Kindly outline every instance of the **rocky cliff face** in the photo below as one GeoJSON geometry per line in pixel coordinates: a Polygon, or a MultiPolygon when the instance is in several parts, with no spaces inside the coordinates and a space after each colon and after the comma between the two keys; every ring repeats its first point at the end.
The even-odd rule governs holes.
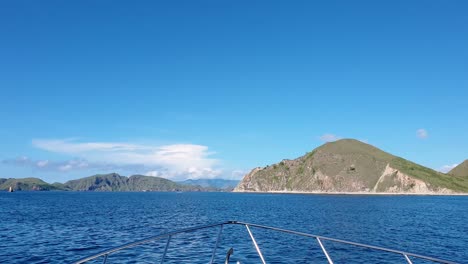
{"type": "Polygon", "coordinates": [[[252,191],[259,192],[281,191],[286,192],[365,192],[374,193],[378,192],[393,193],[441,193],[468,192],[468,182],[460,178],[452,177],[429,169],[382,151],[370,145],[354,140],[348,139],[326,144],[295,160],[284,160],[276,164],[262,168],[256,168],[249,173],[244,178],[234,190],[238,192],[252,191]]]}

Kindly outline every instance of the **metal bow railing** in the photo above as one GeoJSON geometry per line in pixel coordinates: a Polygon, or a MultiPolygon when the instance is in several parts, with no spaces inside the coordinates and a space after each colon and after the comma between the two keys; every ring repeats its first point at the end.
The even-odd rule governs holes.
{"type": "Polygon", "coordinates": [[[267,226],[237,221],[228,221],[224,222],[188,228],[162,234],[116,247],[87,257],[74,262],[74,264],[80,264],[103,257],[103,264],[106,264],[108,256],[116,252],[126,249],[131,248],[161,239],[167,239],[163,254],[160,263],[163,264],[166,258],[166,256],[172,237],[178,234],[194,232],[200,230],[218,227],[219,229],[217,237],[209,263],[213,263],[216,255],[216,251],[219,245],[221,238],[224,225],[240,225],[245,227],[251,239],[257,253],[262,263],[267,264],[261,250],[257,243],[256,239],[251,231],[251,227],[306,237],[315,239],[325,256],[329,264],[333,264],[333,261],[325,247],[322,241],[329,241],[349,245],[376,250],[401,255],[404,260],[409,264],[412,264],[412,259],[420,259],[437,263],[452,264],[456,264],[456,262],[441,259],[412,253],[375,246],[343,240],[300,232],[290,230],[267,226]]]}

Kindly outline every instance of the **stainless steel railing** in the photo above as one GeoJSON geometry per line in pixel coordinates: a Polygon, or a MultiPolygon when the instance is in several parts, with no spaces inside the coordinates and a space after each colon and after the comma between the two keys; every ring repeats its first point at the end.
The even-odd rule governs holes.
{"type": "Polygon", "coordinates": [[[103,264],[106,264],[108,256],[116,252],[126,249],[131,248],[147,243],[165,238],[167,239],[163,254],[160,263],[164,263],[167,251],[170,245],[171,238],[177,234],[188,233],[204,229],[219,227],[218,235],[214,246],[211,258],[209,263],[212,264],[214,261],[221,237],[224,225],[240,225],[245,227],[252,241],[254,247],[262,263],[266,264],[266,262],[260,248],[257,243],[255,237],[251,231],[251,227],[296,235],[315,239],[325,256],[329,264],[333,264],[333,261],[322,242],[323,241],[329,241],[349,245],[381,251],[401,255],[403,260],[404,258],[408,264],[412,264],[412,258],[430,261],[437,263],[452,264],[457,264],[455,262],[417,254],[375,246],[338,239],[284,229],[273,227],[237,221],[228,221],[224,222],[188,228],[162,234],[116,247],[76,261],[74,264],[80,264],[103,257],[103,264]]]}

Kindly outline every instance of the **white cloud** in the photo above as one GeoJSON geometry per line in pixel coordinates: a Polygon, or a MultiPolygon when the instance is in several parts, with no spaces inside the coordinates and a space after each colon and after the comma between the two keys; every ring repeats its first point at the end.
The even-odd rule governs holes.
{"type": "Polygon", "coordinates": [[[163,176],[161,172],[153,170],[154,171],[149,171],[143,174],[146,176],[161,177],[163,176]]]}
{"type": "Polygon", "coordinates": [[[242,179],[248,172],[249,171],[241,170],[233,170],[231,174],[231,179],[236,179],[234,180],[242,179]]]}
{"type": "Polygon", "coordinates": [[[176,180],[185,179],[209,179],[216,178],[222,175],[222,170],[213,169],[209,168],[199,168],[193,167],[186,170],[179,171],[175,170],[170,170],[166,168],[161,168],[158,170],[154,170],[148,171],[143,175],[150,176],[161,177],[171,179],[178,179],[176,180]]]}
{"type": "MultiPolygon", "coordinates": [[[[89,168],[90,164],[87,161],[79,159],[74,159],[66,161],[60,161],[38,160],[33,160],[27,157],[23,156],[15,159],[8,159],[0,161],[4,164],[14,165],[28,167],[32,167],[37,169],[53,171],[68,171],[76,169],[82,169],[89,168]]],[[[100,165],[94,164],[93,167],[101,167],[100,165]]]]}
{"type": "Polygon", "coordinates": [[[46,167],[49,163],[49,161],[47,160],[41,160],[36,162],[37,167],[41,167],[39,168],[46,167]]]}
{"type": "Polygon", "coordinates": [[[419,128],[416,132],[416,136],[421,139],[425,139],[428,138],[429,135],[428,134],[427,130],[422,128],[420,130],[419,128]]]}
{"type": "Polygon", "coordinates": [[[101,166],[106,165],[110,167],[120,167],[124,166],[137,168],[141,170],[146,168],[146,175],[158,176],[172,179],[187,178],[195,179],[198,178],[214,178],[221,175],[221,171],[216,167],[219,161],[210,157],[215,153],[209,151],[207,146],[191,144],[178,144],[158,146],[128,143],[108,142],[78,142],[74,140],[53,139],[51,140],[37,139],[32,141],[35,147],[51,152],[73,155],[79,157],[67,163],[61,164],[57,169],[64,171],[89,167],[88,160],[92,162],[93,167],[97,165],[101,166]]]}
{"type": "Polygon", "coordinates": [[[322,141],[327,142],[331,142],[336,141],[340,139],[341,139],[341,137],[333,134],[325,134],[321,136],[318,138],[322,141]]]}
{"type": "Polygon", "coordinates": [[[457,164],[454,164],[450,165],[445,165],[438,169],[438,171],[445,173],[449,172],[451,170],[457,166],[459,165],[457,164]]]}
{"type": "Polygon", "coordinates": [[[73,166],[69,164],[64,164],[66,165],[63,165],[57,168],[61,171],[68,171],[72,169],[73,167],[73,166]]]}
{"type": "Polygon", "coordinates": [[[142,150],[147,149],[147,147],[139,145],[123,143],[93,142],[79,143],[73,140],[52,139],[52,140],[35,139],[32,142],[35,147],[53,152],[73,154],[78,153],[82,153],[92,151],[101,151],[105,152],[120,151],[131,151],[142,150]]]}

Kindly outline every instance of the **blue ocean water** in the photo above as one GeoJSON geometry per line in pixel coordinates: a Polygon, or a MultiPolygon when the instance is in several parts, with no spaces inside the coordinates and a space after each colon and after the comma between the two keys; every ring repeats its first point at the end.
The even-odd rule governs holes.
{"type": "MultiPolygon", "coordinates": [[[[468,196],[376,196],[265,194],[223,193],[166,193],[162,192],[122,193],[72,192],[18,192],[12,193],[0,192],[0,263],[68,263],[102,250],[172,230],[228,220],[237,220],[273,226],[412,252],[441,258],[468,264],[468,196]]],[[[327,263],[316,241],[284,234],[279,234],[251,228],[268,263],[327,263]]],[[[209,263],[218,228],[199,232],[174,236],[167,254],[167,263],[209,263]]],[[[224,229],[220,246],[217,250],[216,261],[221,264],[228,249],[234,247],[233,262],[238,260],[242,263],[260,263],[246,229],[241,226],[229,226],[224,229]]],[[[329,242],[324,242],[335,263],[406,263],[402,257],[329,242]]],[[[110,256],[108,263],[154,263],[159,262],[166,241],[159,241],[131,250],[127,250],[110,256]]]]}

